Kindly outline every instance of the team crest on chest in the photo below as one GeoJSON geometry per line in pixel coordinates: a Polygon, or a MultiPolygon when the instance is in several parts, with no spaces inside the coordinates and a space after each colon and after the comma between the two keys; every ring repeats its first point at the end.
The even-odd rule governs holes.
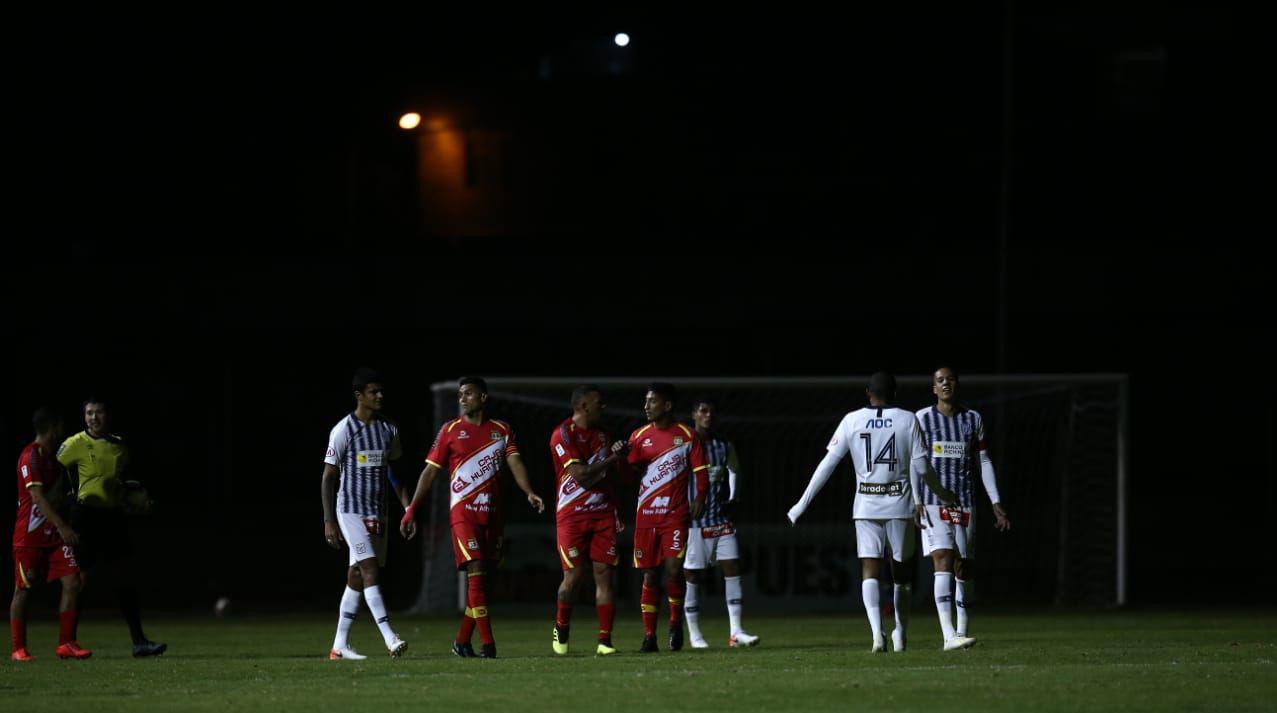
{"type": "Polygon", "coordinates": [[[680,446],[684,444],[684,439],[681,437],[674,437],[673,442],[674,446],[680,446]]]}
{"type": "Polygon", "coordinates": [[[460,441],[460,439],[468,439],[469,437],[468,432],[464,430],[460,430],[457,437],[460,441]]]}
{"type": "Polygon", "coordinates": [[[494,430],[490,432],[491,440],[499,440],[502,438],[502,434],[499,430],[494,430]]]}

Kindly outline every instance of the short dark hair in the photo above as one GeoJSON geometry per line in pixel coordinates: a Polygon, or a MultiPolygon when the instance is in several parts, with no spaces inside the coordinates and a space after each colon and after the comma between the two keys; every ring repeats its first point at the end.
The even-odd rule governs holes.
{"type": "Polygon", "coordinates": [[[897,382],[895,377],[891,373],[884,371],[880,371],[873,374],[870,378],[866,389],[872,394],[880,399],[889,400],[894,399],[897,388],[897,382]]]}
{"type": "Polygon", "coordinates": [[[711,406],[717,406],[716,399],[705,394],[698,394],[691,403],[692,412],[696,410],[703,404],[707,404],[711,406]]]}
{"type": "Polygon", "coordinates": [[[35,431],[39,436],[47,433],[53,429],[56,425],[63,422],[62,416],[52,409],[47,407],[40,407],[34,413],[32,419],[32,424],[35,431]]]}
{"type": "Polygon", "coordinates": [[[587,383],[578,385],[574,388],[571,394],[570,401],[571,406],[575,409],[578,404],[589,394],[595,392],[602,393],[601,388],[596,384],[587,383]]]}
{"type": "Polygon", "coordinates": [[[355,391],[363,391],[369,384],[378,383],[382,383],[382,379],[380,375],[376,370],[365,367],[359,367],[354,373],[352,380],[352,386],[355,391]]]}
{"type": "Polygon", "coordinates": [[[676,388],[673,384],[665,382],[654,382],[648,385],[647,390],[654,393],[666,401],[673,403],[677,403],[677,392],[676,388]]]}
{"type": "Polygon", "coordinates": [[[941,363],[933,369],[932,374],[934,379],[934,374],[943,369],[949,369],[953,377],[957,378],[961,377],[959,371],[948,363],[941,363]]]}
{"type": "Polygon", "coordinates": [[[106,399],[96,396],[91,396],[83,401],[81,407],[81,412],[90,404],[96,404],[102,407],[103,410],[110,411],[110,405],[106,399]]]}
{"type": "Polygon", "coordinates": [[[482,377],[474,376],[464,376],[459,379],[458,388],[468,385],[474,385],[481,393],[486,394],[488,393],[488,386],[486,382],[482,377]]]}

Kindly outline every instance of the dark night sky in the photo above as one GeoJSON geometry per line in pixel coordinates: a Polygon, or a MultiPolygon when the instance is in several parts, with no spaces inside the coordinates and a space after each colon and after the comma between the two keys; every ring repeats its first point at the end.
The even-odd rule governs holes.
{"type": "Polygon", "coordinates": [[[234,476],[234,505],[195,522],[170,513],[150,526],[180,533],[198,558],[224,559],[207,534],[222,517],[245,522],[244,493],[261,490],[265,510],[313,497],[319,468],[287,459],[319,438],[345,406],[344,379],[356,364],[379,364],[399,382],[406,422],[422,421],[428,383],[460,374],[773,375],[924,373],[943,358],[979,374],[997,370],[997,277],[1005,134],[1010,129],[1006,364],[1008,373],[1110,371],[1132,374],[1135,485],[1136,601],[1210,600],[1225,577],[1272,583],[1246,565],[1259,520],[1232,504],[1211,535],[1169,545],[1152,534],[1207,481],[1233,480],[1244,498],[1273,506],[1272,423],[1270,286],[1243,209],[1260,198],[1250,173],[1251,97],[1229,12],[1197,6],[1017,11],[1012,71],[1006,75],[1002,9],[851,16],[566,16],[377,18],[204,18],[146,31],[124,19],[19,23],[7,156],[11,176],[4,332],[20,387],[5,408],[4,441],[16,457],[33,407],[51,401],[72,410],[87,391],[110,392],[136,448],[147,448],[155,479],[173,502],[225,502],[223,436],[277,422],[275,462],[234,476]],[[503,168],[504,228],[492,235],[456,237],[420,207],[413,139],[393,124],[410,107],[513,138],[503,168]],[[595,358],[566,367],[553,318],[566,313],[595,358]],[[698,318],[655,328],[639,314],[673,304],[698,318]],[[1161,590],[1157,573],[1196,574],[1186,589],[1161,590]],[[1260,441],[1258,463],[1236,435],[1237,420],[1260,441]],[[626,53],[606,41],[619,28],[636,38],[626,53]]]}

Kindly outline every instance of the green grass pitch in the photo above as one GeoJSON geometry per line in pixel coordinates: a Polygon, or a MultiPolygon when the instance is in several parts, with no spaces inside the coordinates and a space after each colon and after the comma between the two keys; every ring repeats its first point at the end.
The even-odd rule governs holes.
{"type": "Polygon", "coordinates": [[[748,629],[762,636],[762,646],[749,650],[726,649],[726,618],[704,618],[711,650],[637,655],[640,633],[637,612],[618,612],[616,639],[622,653],[605,659],[593,656],[593,608],[577,608],[571,654],[560,659],[550,652],[551,616],[504,615],[499,605],[493,608],[499,660],[455,659],[447,648],[456,628],[454,619],[397,617],[392,620],[411,648],[403,659],[389,660],[365,611],[357,621],[351,642],[371,659],[363,662],[330,662],[325,659],[336,616],[309,616],[178,619],[148,621],[148,632],[171,647],[160,659],[130,659],[123,623],[96,615],[82,624],[80,639],[96,653],[89,661],[58,661],[52,654],[57,630],[52,622],[32,621],[29,642],[38,662],[0,664],[0,700],[5,711],[77,711],[84,713],[158,710],[243,711],[362,711],[414,709],[503,712],[736,711],[827,710],[974,711],[1119,710],[1277,711],[1277,613],[1129,613],[1125,612],[1001,614],[982,612],[974,619],[979,645],[968,651],[942,653],[934,615],[926,609],[914,613],[908,652],[870,655],[866,622],[853,614],[787,617],[747,615],[748,629]]]}

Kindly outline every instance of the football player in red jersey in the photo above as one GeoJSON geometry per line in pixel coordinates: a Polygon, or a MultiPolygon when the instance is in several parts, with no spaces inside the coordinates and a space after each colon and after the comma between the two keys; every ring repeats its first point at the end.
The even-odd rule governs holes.
{"type": "Polygon", "coordinates": [[[449,479],[451,540],[457,568],[466,570],[468,578],[467,608],[452,648],[454,654],[463,657],[475,656],[470,640],[474,629],[479,628],[482,645],[480,657],[496,658],[496,651],[487,604],[486,574],[501,560],[504,521],[500,509],[500,474],[507,466],[532,507],[539,513],[544,511],[544,502],[532,489],[510,425],[502,421],[487,418],[484,408],[488,398],[487,384],[481,377],[464,377],[459,380],[458,400],[462,416],[443,425],[428,455],[413,497],[401,521],[401,533],[410,540],[416,533],[415,509],[429,490],[436,476],[446,469],[449,479]]]}
{"type": "Polygon", "coordinates": [[[62,492],[60,480],[61,471],[54,454],[64,435],[64,422],[50,410],[43,408],[36,411],[32,420],[37,438],[23,450],[18,463],[18,507],[13,540],[15,575],[15,589],[10,608],[10,619],[13,648],[11,658],[14,662],[34,660],[26,646],[26,605],[30,589],[39,585],[41,575],[49,582],[59,580],[62,586],[59,643],[55,654],[60,658],[89,659],[91,652],[80,647],[76,640],[76,629],[78,621],[77,600],[81,585],[80,572],[73,549],[78,542],[78,535],[58,511],[62,492]]]}
{"type": "Polygon", "coordinates": [[[633,432],[629,439],[628,462],[640,469],[634,545],[634,566],[644,571],[641,601],[645,637],[639,652],[648,653],[657,651],[655,628],[659,601],[659,568],[663,567],[670,610],[669,629],[669,648],[678,651],[683,647],[682,607],[685,588],[682,569],[691,520],[703,511],[708,483],[708,463],[702,442],[694,429],[675,420],[673,412],[677,396],[675,386],[667,383],[653,383],[648,387],[643,410],[650,423],[633,432]]]}
{"type": "Polygon", "coordinates": [[[595,601],[599,624],[597,655],[610,655],[616,652],[611,639],[615,608],[613,601],[613,576],[618,560],[615,536],[621,523],[617,515],[614,479],[608,477],[614,466],[624,468],[626,441],[612,442],[610,435],[600,427],[604,406],[602,393],[598,385],[584,384],[575,388],[571,396],[573,414],[552,431],[549,444],[556,471],[557,492],[556,505],[557,549],[564,576],[559,588],[552,648],[557,655],[567,654],[573,595],[586,580],[586,562],[590,564],[596,589],[595,601]]]}

